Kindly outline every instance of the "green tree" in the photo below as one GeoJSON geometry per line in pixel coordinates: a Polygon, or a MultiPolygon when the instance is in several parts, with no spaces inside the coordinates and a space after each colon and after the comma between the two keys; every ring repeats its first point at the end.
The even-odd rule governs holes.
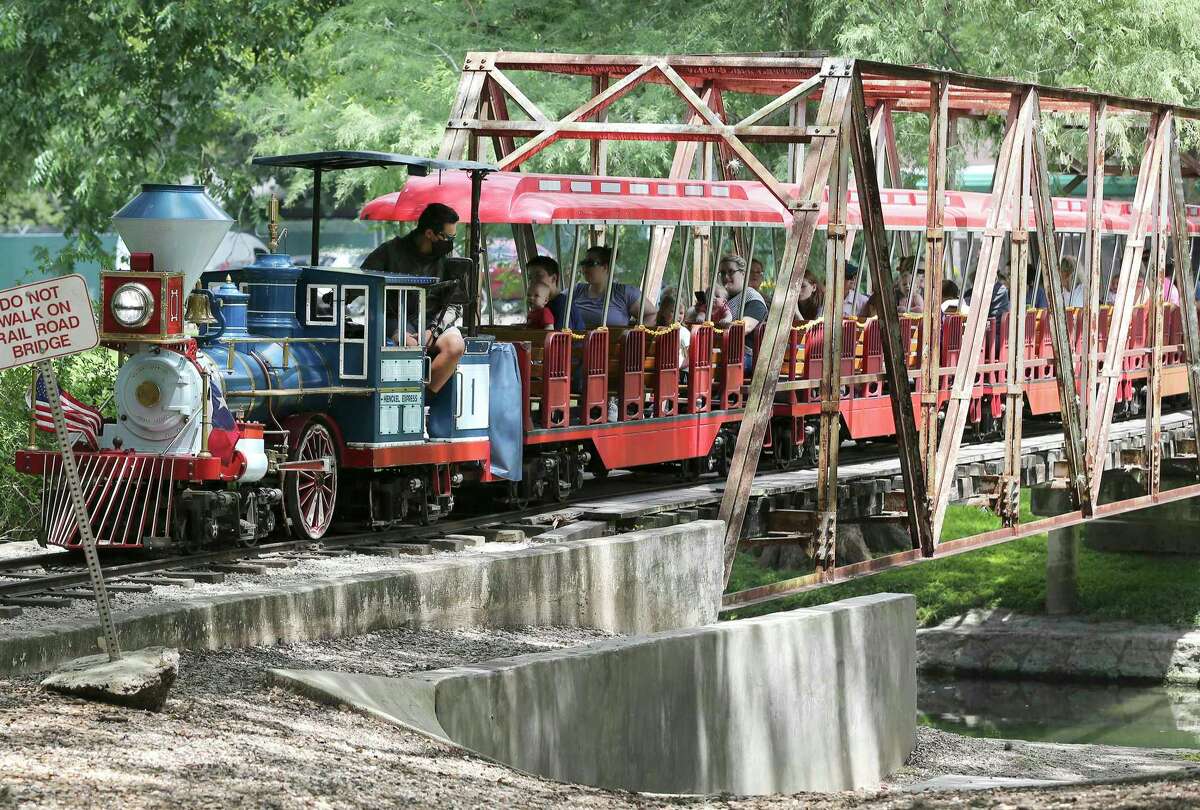
{"type": "MultiPolygon", "coordinates": [[[[0,189],[32,188],[54,201],[63,229],[77,240],[51,263],[52,269],[67,269],[79,258],[101,259],[98,235],[107,229],[108,218],[144,180],[172,182],[191,177],[203,181],[237,213],[250,188],[244,160],[254,141],[244,137],[229,100],[234,93],[246,93],[277,76],[286,76],[294,88],[303,82],[305,73],[289,68],[315,21],[332,0],[20,0],[0,7],[0,96],[6,101],[6,115],[0,119],[0,189]]],[[[4,200],[5,220],[11,217],[12,200],[4,200]]]]}

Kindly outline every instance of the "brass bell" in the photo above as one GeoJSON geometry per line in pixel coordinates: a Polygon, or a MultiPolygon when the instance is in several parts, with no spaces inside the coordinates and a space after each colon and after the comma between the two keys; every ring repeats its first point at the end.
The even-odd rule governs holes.
{"type": "Polygon", "coordinates": [[[210,298],[202,290],[198,281],[195,288],[190,294],[187,300],[185,317],[187,321],[199,325],[206,325],[216,323],[210,308],[210,298]]]}

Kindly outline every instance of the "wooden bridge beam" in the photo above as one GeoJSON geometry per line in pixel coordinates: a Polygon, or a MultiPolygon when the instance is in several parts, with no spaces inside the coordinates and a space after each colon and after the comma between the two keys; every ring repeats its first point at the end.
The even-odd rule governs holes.
{"type": "MultiPolygon", "coordinates": [[[[806,151],[801,189],[784,249],[776,286],[786,292],[775,295],[767,319],[758,362],[762,372],[751,377],[746,405],[722,499],[719,515],[726,524],[724,551],[724,581],[728,582],[739,540],[759,455],[770,419],[772,405],[798,299],[800,284],[808,262],[823,193],[828,183],[837,148],[836,138],[822,138],[806,151]]],[[[853,62],[827,58],[821,71],[826,77],[817,117],[818,126],[843,125],[847,120],[850,100],[853,62]]]]}
{"type": "Polygon", "coordinates": [[[1067,322],[1067,302],[1057,276],[1057,255],[1053,214],[1038,92],[1031,88],[1027,96],[1031,109],[1028,146],[1032,158],[1034,218],[1043,278],[1045,277],[1051,334],[1064,436],[1064,449],[1077,506],[1084,515],[1091,514],[1093,502],[1088,473],[1074,368],[1075,364],[1067,322]]]}
{"type": "Polygon", "coordinates": [[[886,229],[874,162],[874,152],[867,128],[865,104],[860,73],[856,74],[853,87],[852,110],[852,153],[864,239],[864,253],[880,303],[879,321],[885,370],[887,377],[910,531],[914,548],[932,555],[934,545],[926,487],[922,466],[910,383],[901,340],[898,306],[889,258],[886,229]]]}
{"type": "MultiPolygon", "coordinates": [[[[1169,111],[1163,113],[1162,133],[1164,153],[1157,168],[1158,182],[1152,205],[1151,257],[1147,283],[1149,302],[1147,309],[1146,340],[1150,353],[1147,363],[1147,374],[1145,390],[1146,406],[1146,486],[1148,494],[1157,494],[1161,487],[1162,445],[1161,436],[1162,396],[1162,356],[1164,332],[1164,288],[1167,248],[1166,224],[1169,216],[1170,196],[1170,160],[1167,151],[1171,148],[1173,116],[1169,111]]],[[[1192,305],[1192,291],[1183,300],[1192,305]]]]}
{"type": "MultiPolygon", "coordinates": [[[[921,400],[919,431],[920,452],[923,462],[927,498],[932,498],[937,491],[939,480],[939,414],[941,323],[941,286],[945,252],[945,234],[944,230],[949,126],[948,106],[949,86],[945,81],[934,81],[930,86],[928,166],[929,187],[926,220],[926,268],[924,276],[924,308],[922,313],[921,400]]],[[[932,500],[926,510],[931,516],[930,534],[935,545],[938,540],[932,517],[935,505],[932,500]]],[[[934,549],[928,548],[923,551],[930,556],[934,549]]]]}
{"type": "Polygon", "coordinates": [[[1084,355],[1080,365],[1081,418],[1086,453],[1091,454],[1094,443],[1094,426],[1091,422],[1091,410],[1096,398],[1098,363],[1099,316],[1102,296],[1108,290],[1102,290],[1102,217],[1104,193],[1103,189],[1107,116],[1107,101],[1100,101],[1090,106],[1087,170],[1087,219],[1085,237],[1085,276],[1087,283],[1084,303],[1082,345],[1084,355]]]}
{"type": "Polygon", "coordinates": [[[1144,241],[1149,230],[1153,203],[1161,177],[1161,163],[1170,119],[1157,112],[1151,119],[1132,207],[1132,216],[1125,245],[1104,359],[1104,371],[1099,376],[1099,386],[1089,421],[1095,441],[1088,455],[1088,468],[1090,472],[1091,502],[1097,503],[1105,457],[1108,452],[1108,436],[1117,393],[1121,383],[1124,356],[1135,299],[1144,241]]]}
{"type": "MultiPolygon", "coordinates": [[[[1198,323],[1196,306],[1192,300],[1196,282],[1190,260],[1190,242],[1186,218],[1186,209],[1182,177],[1177,122],[1173,119],[1169,140],[1169,171],[1171,228],[1173,236],[1171,241],[1177,285],[1180,290],[1185,352],[1185,362],[1194,437],[1200,437],[1200,327],[1198,323]]],[[[1200,454],[1197,454],[1197,476],[1200,477],[1200,454]]]]}
{"type": "Polygon", "coordinates": [[[988,320],[988,306],[991,300],[1004,240],[1010,235],[1004,218],[1020,188],[1022,152],[1032,106],[1015,97],[1011,101],[1006,124],[1006,130],[997,162],[985,231],[982,235],[974,286],[974,304],[967,316],[958,364],[953,379],[938,449],[938,483],[934,493],[934,505],[931,518],[933,536],[938,538],[951,493],[957,459],[971,402],[975,378],[988,320]]]}

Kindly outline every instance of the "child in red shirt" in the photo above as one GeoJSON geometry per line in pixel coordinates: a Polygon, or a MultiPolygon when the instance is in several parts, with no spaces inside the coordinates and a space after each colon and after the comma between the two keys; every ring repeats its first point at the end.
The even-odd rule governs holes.
{"type": "Polygon", "coordinates": [[[547,305],[549,301],[551,291],[549,286],[542,282],[537,282],[529,286],[527,300],[528,315],[527,320],[527,327],[536,329],[553,330],[555,326],[554,315],[547,305]]]}

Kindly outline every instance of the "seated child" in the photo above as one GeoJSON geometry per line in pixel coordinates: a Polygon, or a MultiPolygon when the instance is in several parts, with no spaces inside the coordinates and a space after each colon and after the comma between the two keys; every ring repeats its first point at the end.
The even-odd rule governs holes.
{"type": "Polygon", "coordinates": [[[535,282],[528,288],[527,303],[528,312],[527,323],[528,328],[551,330],[555,329],[555,321],[553,313],[547,305],[550,299],[551,289],[545,282],[535,282]]]}

